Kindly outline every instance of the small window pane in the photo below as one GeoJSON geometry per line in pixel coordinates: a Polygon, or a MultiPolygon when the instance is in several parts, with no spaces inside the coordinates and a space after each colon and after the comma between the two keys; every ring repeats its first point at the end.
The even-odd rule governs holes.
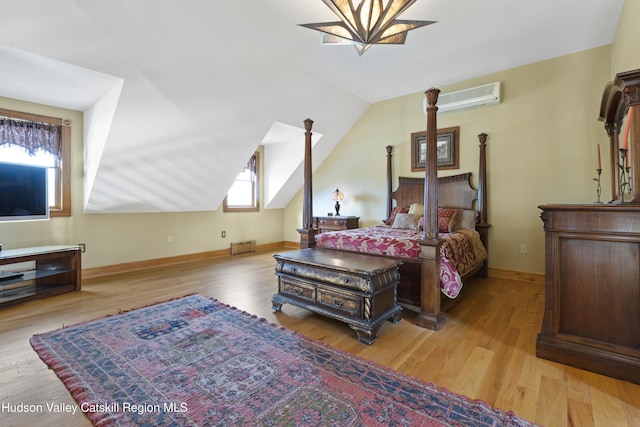
{"type": "Polygon", "coordinates": [[[253,196],[252,198],[253,183],[250,181],[244,181],[236,180],[227,194],[227,206],[253,206],[253,196]]]}
{"type": "Polygon", "coordinates": [[[253,212],[259,210],[259,198],[258,193],[259,183],[258,178],[259,174],[258,169],[258,154],[256,153],[247,166],[244,171],[239,174],[229,190],[223,204],[223,208],[225,212],[253,212]],[[251,170],[255,167],[255,171],[251,170]]]}

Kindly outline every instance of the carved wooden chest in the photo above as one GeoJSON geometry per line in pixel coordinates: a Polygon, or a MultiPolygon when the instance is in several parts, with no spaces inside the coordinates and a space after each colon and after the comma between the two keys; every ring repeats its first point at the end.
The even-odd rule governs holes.
{"type": "Polygon", "coordinates": [[[272,297],[273,310],[280,311],[283,303],[292,304],[347,323],[356,333],[359,341],[371,345],[375,340],[379,329],[383,322],[388,319],[396,323],[400,320],[401,307],[396,303],[396,288],[400,278],[398,268],[400,264],[397,260],[354,253],[327,250],[316,248],[310,248],[273,255],[277,261],[275,273],[278,277],[278,293],[272,297]]]}

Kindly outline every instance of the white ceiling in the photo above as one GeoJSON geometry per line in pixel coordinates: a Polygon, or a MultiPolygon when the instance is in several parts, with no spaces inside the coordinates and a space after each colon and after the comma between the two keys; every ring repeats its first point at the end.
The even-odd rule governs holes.
{"type": "Polygon", "coordinates": [[[231,1],[189,0],[0,0],[0,95],[85,112],[85,211],[90,213],[194,211],[218,209],[230,184],[256,148],[265,140],[266,208],[285,207],[302,185],[303,120],[310,116],[314,121],[314,167],[318,166],[371,103],[611,43],[625,0],[418,0],[401,18],[439,22],[410,32],[405,46],[375,46],[360,57],[352,46],[320,46],[320,33],[296,25],[337,19],[321,0],[239,0],[231,1]]]}

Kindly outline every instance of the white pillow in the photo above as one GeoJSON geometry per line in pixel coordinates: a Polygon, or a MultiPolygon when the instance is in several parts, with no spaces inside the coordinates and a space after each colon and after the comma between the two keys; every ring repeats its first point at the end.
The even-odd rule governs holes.
{"type": "Polygon", "coordinates": [[[464,209],[462,212],[459,228],[475,230],[477,212],[473,210],[464,209]]]}

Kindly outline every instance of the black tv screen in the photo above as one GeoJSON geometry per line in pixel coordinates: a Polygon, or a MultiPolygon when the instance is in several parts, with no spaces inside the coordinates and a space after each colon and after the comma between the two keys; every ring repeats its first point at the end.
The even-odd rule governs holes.
{"type": "Polygon", "coordinates": [[[11,221],[49,219],[48,187],[47,182],[48,169],[46,167],[0,162],[0,221],[11,221]]]}

